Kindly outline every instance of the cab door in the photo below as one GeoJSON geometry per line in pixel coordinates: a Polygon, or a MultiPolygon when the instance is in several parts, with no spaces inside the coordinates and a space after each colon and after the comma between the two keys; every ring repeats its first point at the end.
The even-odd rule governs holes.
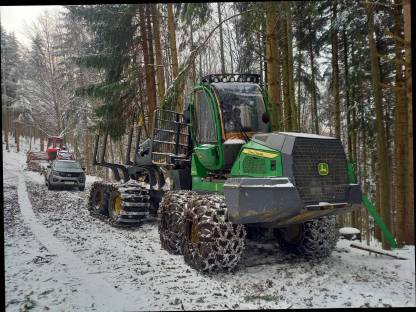
{"type": "Polygon", "coordinates": [[[191,110],[192,136],[194,143],[194,152],[197,158],[204,167],[209,170],[217,170],[223,167],[223,160],[221,148],[221,128],[218,115],[218,109],[215,105],[213,94],[205,88],[199,88],[194,91],[193,109],[191,110]]]}

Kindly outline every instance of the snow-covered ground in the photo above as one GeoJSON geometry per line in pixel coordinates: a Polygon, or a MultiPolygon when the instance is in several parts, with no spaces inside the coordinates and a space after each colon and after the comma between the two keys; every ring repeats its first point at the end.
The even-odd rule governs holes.
{"type": "Polygon", "coordinates": [[[149,310],[207,310],[230,309],[362,307],[415,306],[415,253],[413,245],[394,252],[409,260],[399,260],[352,248],[348,240],[340,240],[331,257],[319,262],[308,261],[283,252],[274,242],[247,242],[248,246],[240,264],[235,272],[212,275],[203,275],[188,267],[181,256],[173,256],[160,247],[157,224],[149,223],[135,229],[123,229],[115,228],[91,217],[86,208],[86,198],[91,184],[95,177],[87,177],[86,191],[47,191],[42,175],[24,170],[26,145],[18,155],[13,145],[10,152],[5,151],[3,143],[3,166],[6,306],[7,311],[126,311],[149,310]]]}

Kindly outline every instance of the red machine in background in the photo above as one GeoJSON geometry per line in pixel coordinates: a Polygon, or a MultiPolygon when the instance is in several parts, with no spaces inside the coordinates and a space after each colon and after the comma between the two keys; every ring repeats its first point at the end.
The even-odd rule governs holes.
{"type": "Polygon", "coordinates": [[[62,149],[63,145],[63,138],[58,136],[50,136],[51,137],[48,137],[47,146],[47,150],[46,150],[48,162],[49,161],[56,159],[57,154],[58,150],[62,149]]]}
{"type": "Polygon", "coordinates": [[[42,172],[44,168],[48,163],[48,162],[52,161],[56,159],[67,160],[75,160],[75,156],[72,152],[68,151],[66,147],[64,146],[64,142],[63,137],[57,136],[49,136],[47,139],[47,147],[46,152],[38,151],[39,152],[33,151],[29,151],[27,154],[27,168],[34,171],[38,171],[42,172]]]}

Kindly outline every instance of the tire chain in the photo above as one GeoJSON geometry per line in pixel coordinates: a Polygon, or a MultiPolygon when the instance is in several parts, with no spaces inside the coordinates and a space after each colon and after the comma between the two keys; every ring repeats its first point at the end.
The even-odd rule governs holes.
{"type": "Polygon", "coordinates": [[[335,216],[329,216],[312,220],[304,223],[304,239],[301,245],[298,246],[298,251],[307,258],[321,258],[329,256],[334,249],[337,243],[339,237],[339,233],[336,227],[336,220],[335,216]]]}
{"type": "Polygon", "coordinates": [[[190,227],[191,222],[196,222],[199,234],[199,239],[194,245],[191,241],[189,233],[189,229],[185,230],[184,240],[182,249],[185,261],[192,267],[205,273],[211,273],[217,271],[231,271],[236,267],[240,259],[245,246],[246,233],[243,225],[239,224],[233,224],[227,221],[226,212],[226,206],[224,200],[224,196],[218,195],[202,195],[194,198],[184,216],[185,220],[185,227],[190,227]]]}
{"type": "Polygon", "coordinates": [[[181,191],[169,191],[163,197],[159,207],[159,216],[158,229],[160,237],[161,246],[172,254],[182,254],[182,246],[184,231],[184,219],[185,213],[189,206],[189,202],[191,202],[197,194],[196,192],[183,190],[181,191]]]}
{"type": "Polygon", "coordinates": [[[129,228],[140,225],[143,221],[147,220],[149,216],[149,212],[150,204],[149,202],[150,198],[149,192],[142,187],[134,180],[130,180],[125,183],[116,182],[118,183],[102,182],[94,182],[91,188],[90,193],[88,197],[88,208],[90,215],[107,223],[114,227],[129,228]],[[94,208],[95,205],[94,198],[90,195],[98,189],[101,189],[105,196],[104,200],[106,201],[109,199],[109,195],[113,192],[117,192],[120,193],[122,201],[122,211],[124,211],[123,208],[127,203],[147,203],[147,212],[144,216],[140,216],[137,222],[127,223],[120,221],[120,219],[116,220],[111,219],[107,214],[105,215],[97,212],[94,208]]]}

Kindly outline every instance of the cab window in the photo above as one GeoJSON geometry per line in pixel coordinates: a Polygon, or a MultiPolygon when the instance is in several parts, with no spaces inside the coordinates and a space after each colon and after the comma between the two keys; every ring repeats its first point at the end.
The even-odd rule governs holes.
{"type": "Polygon", "coordinates": [[[204,90],[199,90],[195,92],[195,109],[192,123],[194,128],[195,138],[197,143],[217,143],[216,132],[215,121],[213,117],[213,111],[209,101],[209,97],[204,90]]]}

